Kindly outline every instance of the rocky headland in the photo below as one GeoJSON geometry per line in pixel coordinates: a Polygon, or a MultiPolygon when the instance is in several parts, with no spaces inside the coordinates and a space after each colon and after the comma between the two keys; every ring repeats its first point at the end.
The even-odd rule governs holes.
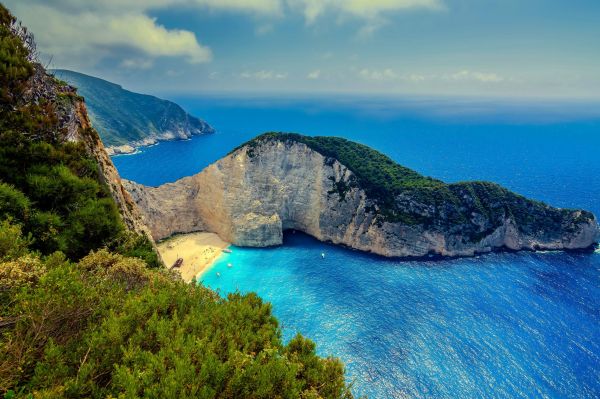
{"type": "Polygon", "coordinates": [[[180,140],[189,139],[193,136],[213,133],[214,129],[204,121],[187,113],[178,105],[170,101],[148,95],[132,92],[114,83],[77,72],[66,70],[53,70],[54,75],[78,88],[78,93],[85,98],[92,124],[99,134],[109,155],[135,153],[138,147],[151,146],[163,141],[180,140]]]}
{"type": "Polygon", "coordinates": [[[282,244],[283,231],[290,229],[301,231],[321,240],[389,257],[467,256],[499,250],[571,250],[589,248],[596,243],[600,235],[596,217],[588,211],[556,208],[518,195],[494,183],[470,182],[451,184],[423,176],[396,163],[386,156],[366,146],[343,139],[331,137],[311,137],[292,134],[266,133],[239,147],[198,174],[158,187],[149,187],[124,180],[124,185],[142,212],[145,222],[156,241],[178,233],[201,231],[214,232],[224,240],[240,246],[264,247],[282,244]]]}

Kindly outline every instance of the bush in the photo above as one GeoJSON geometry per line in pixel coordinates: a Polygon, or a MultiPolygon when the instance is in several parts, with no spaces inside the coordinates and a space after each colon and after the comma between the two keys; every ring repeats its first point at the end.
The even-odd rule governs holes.
{"type": "Polygon", "coordinates": [[[0,221],[0,261],[12,260],[23,256],[28,252],[28,248],[33,241],[30,235],[23,237],[20,225],[11,224],[9,220],[0,221]]]}
{"type": "Polygon", "coordinates": [[[89,255],[74,265],[55,255],[42,262],[35,258],[21,258],[18,262],[0,264],[0,270],[12,270],[13,275],[21,275],[20,284],[10,289],[10,301],[15,304],[5,318],[15,319],[15,324],[0,344],[0,351],[5,354],[0,363],[0,391],[12,390],[18,398],[33,393],[36,397],[95,398],[113,397],[282,398],[314,397],[327,398],[352,398],[344,381],[343,365],[336,359],[321,359],[316,355],[314,343],[298,335],[286,346],[282,344],[280,331],[269,306],[254,294],[233,294],[222,300],[211,290],[172,279],[167,273],[148,270],[143,262],[102,250],[89,255]]]}
{"type": "Polygon", "coordinates": [[[28,220],[30,212],[30,207],[31,207],[29,199],[20,191],[14,188],[13,186],[0,182],[0,218],[5,219],[10,217],[20,222],[24,222],[28,220]]]}
{"type": "Polygon", "coordinates": [[[119,237],[113,246],[117,252],[125,256],[135,257],[144,261],[149,268],[161,268],[163,265],[149,238],[144,235],[137,234],[126,230],[124,230],[119,237]]]}

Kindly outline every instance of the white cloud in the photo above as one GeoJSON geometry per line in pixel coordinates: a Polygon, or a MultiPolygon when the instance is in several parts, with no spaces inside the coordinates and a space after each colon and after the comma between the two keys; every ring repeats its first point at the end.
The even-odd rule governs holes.
{"type": "Polygon", "coordinates": [[[171,8],[193,8],[218,12],[233,12],[249,14],[262,17],[256,27],[256,35],[266,35],[274,29],[272,22],[263,19],[281,17],[285,13],[302,12],[308,24],[313,23],[321,16],[327,13],[367,20],[359,33],[365,37],[388,22],[385,16],[390,12],[411,9],[439,9],[444,7],[443,0],[5,0],[5,4],[34,32],[39,39],[39,48],[43,53],[52,55],[62,64],[93,65],[106,58],[118,58],[121,53],[124,59],[116,61],[116,65],[131,68],[148,67],[148,62],[134,66],[132,59],[140,56],[151,57],[180,57],[191,63],[202,63],[212,60],[212,53],[209,47],[201,43],[192,31],[181,29],[167,28],[151,16],[150,11],[171,8]],[[132,50],[134,54],[125,54],[127,49],[132,50]]]}
{"type": "Polygon", "coordinates": [[[381,70],[373,69],[368,69],[366,68],[359,71],[358,73],[360,77],[366,80],[377,81],[387,81],[399,79],[399,75],[391,69],[389,68],[381,70]]]}
{"type": "Polygon", "coordinates": [[[190,63],[201,63],[210,61],[213,57],[210,49],[200,44],[193,33],[185,30],[168,30],[164,27],[157,24],[156,20],[143,15],[134,15],[115,17],[101,23],[93,17],[86,15],[86,19],[96,32],[90,39],[92,44],[107,45],[116,45],[131,46],[149,55],[156,56],[184,56],[190,63]],[[101,29],[107,21],[107,29],[101,29]]]}
{"type": "Polygon", "coordinates": [[[419,74],[411,74],[407,76],[406,79],[407,80],[411,82],[418,83],[423,82],[428,79],[427,78],[426,76],[419,74]]]}
{"type": "Polygon", "coordinates": [[[282,5],[280,0],[190,0],[191,3],[217,10],[236,11],[251,12],[263,14],[276,14],[281,13],[282,5]]]}
{"type": "Polygon", "coordinates": [[[243,79],[262,80],[280,80],[288,78],[288,73],[284,73],[276,72],[269,70],[259,70],[261,71],[252,72],[246,71],[239,74],[238,77],[243,79]]]}
{"type": "MultiPolygon", "coordinates": [[[[62,62],[93,64],[109,56],[115,57],[120,52],[110,50],[119,50],[130,55],[119,62],[123,67],[134,67],[135,55],[143,54],[146,61],[138,66],[148,66],[148,58],[161,57],[181,57],[191,63],[202,63],[212,60],[212,53],[210,49],[199,42],[193,32],[177,29],[167,29],[154,19],[142,13],[131,11],[125,6],[125,12],[108,8],[100,10],[85,10],[72,0],[48,1],[51,6],[31,0],[22,0],[12,6],[13,10],[36,35],[39,47],[43,52],[60,58],[62,62]],[[63,4],[63,8],[56,7],[56,3],[63,4]]],[[[108,0],[97,5],[109,6],[114,1],[108,0]]],[[[151,0],[150,3],[157,3],[157,0],[151,0]]]]}
{"type": "Polygon", "coordinates": [[[416,9],[440,10],[445,8],[444,4],[442,0],[286,0],[292,9],[301,9],[308,24],[314,23],[319,17],[328,12],[332,12],[345,14],[364,19],[376,19],[380,17],[385,13],[404,10],[416,9]]]}
{"type": "Polygon", "coordinates": [[[142,13],[154,9],[164,9],[175,6],[180,6],[204,8],[216,11],[237,12],[247,12],[259,14],[276,14],[281,12],[282,3],[281,0],[92,0],[8,0],[9,5],[13,3],[43,4],[54,9],[72,13],[88,11],[104,12],[109,11],[132,12],[142,13]]]}
{"type": "Polygon", "coordinates": [[[481,72],[466,70],[462,70],[449,76],[450,80],[459,81],[476,81],[484,83],[498,83],[506,80],[501,76],[495,73],[481,72]]]}
{"type": "Polygon", "coordinates": [[[258,36],[263,36],[273,32],[274,28],[275,27],[271,24],[262,24],[264,25],[257,26],[255,30],[255,34],[258,36]]]}
{"type": "Polygon", "coordinates": [[[120,66],[127,69],[148,69],[152,67],[153,65],[153,61],[148,59],[134,58],[128,58],[130,59],[125,59],[121,62],[120,66]]]}
{"type": "Polygon", "coordinates": [[[319,79],[321,75],[321,71],[319,70],[314,70],[307,75],[307,79],[313,80],[317,80],[319,79]]]}
{"type": "Polygon", "coordinates": [[[439,10],[444,8],[443,2],[440,0],[346,0],[348,1],[335,2],[340,4],[340,8],[345,11],[359,16],[370,15],[378,15],[383,12],[387,12],[410,9],[422,9],[439,10]]]}
{"type": "Polygon", "coordinates": [[[398,73],[391,68],[381,69],[373,69],[365,68],[358,71],[358,76],[364,80],[375,82],[401,82],[413,84],[419,84],[425,82],[432,82],[437,84],[460,83],[479,83],[494,84],[509,81],[513,79],[507,79],[497,73],[487,72],[473,71],[466,69],[454,73],[434,74],[412,73],[398,73]]]}

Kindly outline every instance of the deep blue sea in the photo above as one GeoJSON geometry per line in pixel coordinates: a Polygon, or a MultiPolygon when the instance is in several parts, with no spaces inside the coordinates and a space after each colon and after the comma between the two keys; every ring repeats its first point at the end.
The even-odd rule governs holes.
{"type": "MultiPolygon", "coordinates": [[[[302,234],[287,234],[283,247],[266,249],[232,248],[233,254],[224,254],[202,281],[224,294],[233,291],[255,291],[272,303],[286,340],[299,332],[317,341],[319,354],[338,356],[346,363],[348,380],[354,382],[354,393],[372,398],[600,398],[600,253],[506,253],[435,262],[404,262],[390,260],[324,244],[302,234]]],[[[338,135],[370,145],[418,172],[450,182],[475,179],[495,181],[519,193],[562,207],[581,207],[600,214],[600,104],[412,98],[255,98],[249,97],[173,98],[188,111],[207,120],[219,133],[186,141],[162,143],[134,155],[113,157],[121,176],[149,185],[159,185],[197,172],[243,142],[264,131],[291,131],[314,135],[338,135]]]]}

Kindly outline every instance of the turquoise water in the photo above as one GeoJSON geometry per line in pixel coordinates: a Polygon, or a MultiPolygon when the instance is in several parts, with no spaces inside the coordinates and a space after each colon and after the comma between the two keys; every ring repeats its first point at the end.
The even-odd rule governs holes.
{"type": "MultiPolygon", "coordinates": [[[[371,256],[318,242],[301,234],[287,234],[283,247],[266,249],[233,248],[233,254],[224,254],[202,281],[224,294],[235,290],[256,291],[271,303],[287,340],[298,331],[318,342],[319,354],[339,356],[347,365],[349,381],[354,381],[354,392],[374,398],[416,397],[421,398],[595,398],[600,397],[600,253],[507,253],[435,262],[403,262],[371,256]]],[[[520,193],[563,207],[582,207],[600,214],[600,118],[589,104],[516,104],[374,99],[285,99],[180,98],[176,100],[194,114],[202,116],[220,131],[216,134],[183,142],[172,142],[145,149],[139,155],[114,157],[114,161],[123,176],[152,186],[196,172],[240,143],[267,129],[344,136],[373,146],[403,164],[421,172],[448,181],[475,179],[496,181],[520,193]]]]}
{"type": "Polygon", "coordinates": [[[284,247],[275,249],[244,249],[233,247],[233,253],[224,255],[202,278],[203,282],[224,294],[233,291],[255,291],[271,303],[283,326],[283,335],[287,339],[300,332],[316,340],[320,355],[333,354],[342,358],[347,366],[349,379],[355,381],[356,392],[374,398],[516,398],[520,397],[597,398],[600,394],[600,287],[600,255],[547,253],[543,254],[495,254],[483,257],[439,262],[401,262],[383,259],[320,243],[306,235],[287,235],[284,247]]]}

